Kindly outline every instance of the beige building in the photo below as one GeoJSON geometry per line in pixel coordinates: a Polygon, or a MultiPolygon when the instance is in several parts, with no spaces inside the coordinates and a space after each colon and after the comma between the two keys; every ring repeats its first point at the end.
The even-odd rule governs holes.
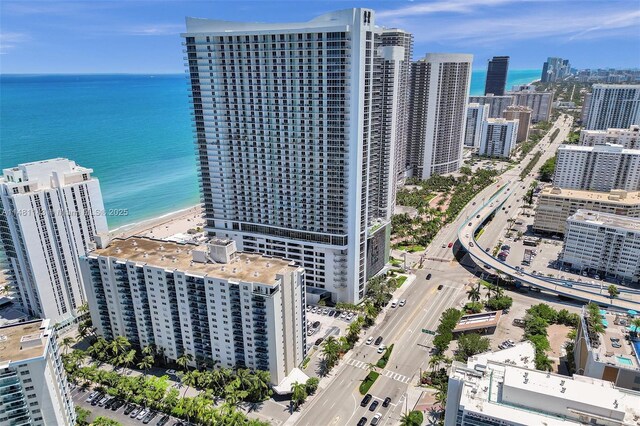
{"type": "Polygon", "coordinates": [[[633,125],[626,129],[618,129],[612,128],[605,130],[582,130],[580,136],[580,145],[586,146],[590,146],[610,144],[622,145],[626,149],[640,149],[640,125],[633,125]]]}
{"type": "Polygon", "coordinates": [[[533,226],[533,230],[551,233],[564,234],[567,218],[576,213],[579,209],[583,209],[632,217],[640,217],[640,192],[629,192],[622,190],[613,190],[609,192],[602,192],[566,189],[548,186],[539,193],[538,202],[533,226]]]}
{"type": "Polygon", "coordinates": [[[516,143],[522,142],[527,140],[529,135],[529,129],[531,122],[531,116],[532,112],[531,108],[526,106],[516,105],[510,105],[503,113],[503,117],[507,120],[518,120],[518,129],[516,139],[516,143]]]}

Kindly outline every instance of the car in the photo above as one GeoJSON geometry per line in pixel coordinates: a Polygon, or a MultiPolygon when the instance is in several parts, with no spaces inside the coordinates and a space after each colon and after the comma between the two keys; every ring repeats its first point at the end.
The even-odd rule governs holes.
{"type": "Polygon", "coordinates": [[[128,404],[123,413],[123,414],[127,416],[131,414],[136,408],[137,407],[133,404],[128,404]]]}
{"type": "Polygon", "coordinates": [[[382,407],[388,407],[390,405],[391,399],[390,397],[386,397],[383,402],[382,407]]]}
{"type": "Polygon", "coordinates": [[[406,299],[401,299],[399,302],[399,306],[401,307],[405,306],[406,303],[406,299]]]}
{"type": "Polygon", "coordinates": [[[170,416],[169,415],[165,415],[155,424],[158,426],[163,426],[170,420],[170,416]]]}
{"type": "Polygon", "coordinates": [[[309,305],[307,305],[306,310],[307,312],[311,311],[311,306],[309,305]]]}
{"type": "Polygon", "coordinates": [[[470,222],[469,221],[468,226],[472,226],[472,223],[470,222]]]}
{"type": "Polygon", "coordinates": [[[109,396],[105,396],[98,402],[98,406],[102,407],[106,405],[113,397],[109,396]]]}
{"type": "Polygon", "coordinates": [[[335,310],[331,310],[329,313],[329,317],[333,317],[336,313],[336,311],[335,310]]]}
{"type": "Polygon", "coordinates": [[[129,414],[130,418],[136,418],[137,416],[143,409],[142,407],[137,407],[129,414]]]}
{"type": "Polygon", "coordinates": [[[429,272],[426,277],[427,280],[430,280],[432,276],[431,272],[430,274],[429,272]]]}
{"type": "Polygon", "coordinates": [[[511,340],[513,339],[508,339],[506,342],[510,344],[511,346],[515,346],[515,341],[511,340]]]}
{"type": "Polygon", "coordinates": [[[475,217],[479,219],[480,218],[480,214],[479,214],[475,217]]]}
{"type": "Polygon", "coordinates": [[[98,405],[99,402],[104,398],[105,394],[101,392],[93,398],[91,402],[91,405],[94,406],[98,405]]]}
{"type": "Polygon", "coordinates": [[[371,336],[366,340],[365,344],[366,342],[366,345],[371,345],[371,344],[373,341],[374,340],[372,336],[371,336]]]}
{"type": "Polygon", "coordinates": [[[353,319],[354,315],[353,313],[349,313],[346,318],[347,321],[351,321],[353,319]]]}
{"type": "Polygon", "coordinates": [[[448,244],[448,248],[451,248],[453,246],[453,242],[451,242],[448,244]]]}
{"type": "Polygon", "coordinates": [[[361,417],[357,424],[357,426],[365,426],[368,420],[366,417],[361,417]]]}
{"type": "Polygon", "coordinates": [[[167,374],[172,375],[176,375],[176,370],[172,369],[167,369],[166,372],[167,374]]]}
{"type": "Polygon", "coordinates": [[[616,337],[610,337],[610,340],[613,342],[619,342],[620,339],[616,337]]]}
{"type": "Polygon", "coordinates": [[[443,284],[439,284],[437,288],[439,290],[441,290],[443,288],[443,284]]]}
{"type": "Polygon", "coordinates": [[[110,409],[117,401],[118,400],[114,397],[110,399],[104,404],[104,408],[106,409],[110,409]]]}
{"type": "Polygon", "coordinates": [[[367,406],[370,401],[371,401],[372,397],[372,395],[370,394],[366,394],[361,402],[361,407],[363,407],[367,406]]]}
{"type": "Polygon", "coordinates": [[[321,336],[321,338],[319,338],[315,341],[314,345],[315,343],[315,346],[319,346],[322,342],[324,340],[321,336]]]}
{"type": "Polygon", "coordinates": [[[383,344],[379,346],[377,350],[377,353],[381,354],[386,351],[386,345],[383,344]]]}
{"type": "Polygon", "coordinates": [[[375,400],[376,401],[373,401],[369,407],[369,411],[375,411],[375,410],[379,404],[379,401],[375,400]]]}
{"type": "Polygon", "coordinates": [[[587,273],[588,272],[584,271],[580,274],[584,277],[587,277],[587,273]]]}
{"type": "Polygon", "coordinates": [[[314,306],[311,311],[312,313],[316,313],[318,310],[318,308],[314,306]]]}
{"type": "Polygon", "coordinates": [[[322,310],[322,314],[324,315],[328,315],[329,311],[326,307],[325,309],[322,310]]]}
{"type": "Polygon", "coordinates": [[[601,279],[599,278],[601,277],[597,274],[593,276],[595,277],[594,278],[597,280],[601,279]]]}
{"type": "Polygon", "coordinates": [[[313,323],[313,327],[316,328],[320,327],[320,321],[316,321],[313,323]]]}
{"type": "Polygon", "coordinates": [[[614,348],[620,348],[622,347],[620,343],[616,342],[615,342],[610,345],[614,348]]]}
{"type": "Polygon", "coordinates": [[[393,299],[392,301],[391,299],[390,306],[392,308],[396,308],[397,304],[398,304],[398,300],[397,299],[393,299]]]}
{"type": "Polygon", "coordinates": [[[441,247],[444,248],[446,248],[446,244],[443,243],[441,247]]]}
{"type": "Polygon", "coordinates": [[[145,408],[140,411],[137,416],[134,417],[138,420],[141,420],[147,416],[148,413],[149,415],[149,410],[146,408],[145,408]]]}
{"type": "Polygon", "coordinates": [[[379,422],[382,416],[382,414],[380,413],[376,413],[374,417],[372,419],[370,424],[374,426],[378,425],[379,422]]]}
{"type": "Polygon", "coordinates": [[[505,343],[500,343],[498,346],[499,349],[502,350],[506,348],[504,344],[505,343]]]}
{"type": "Polygon", "coordinates": [[[153,411],[152,411],[146,415],[143,420],[143,424],[147,424],[151,422],[157,415],[157,412],[153,411]]]}
{"type": "Polygon", "coordinates": [[[99,393],[98,391],[93,391],[88,397],[86,400],[86,402],[90,403],[99,393]]]}
{"type": "Polygon", "coordinates": [[[347,315],[347,313],[346,312],[342,312],[339,317],[341,319],[345,319],[347,315]]]}
{"type": "Polygon", "coordinates": [[[381,344],[383,340],[383,338],[384,337],[380,336],[375,340],[374,345],[376,345],[377,346],[381,344]]]}

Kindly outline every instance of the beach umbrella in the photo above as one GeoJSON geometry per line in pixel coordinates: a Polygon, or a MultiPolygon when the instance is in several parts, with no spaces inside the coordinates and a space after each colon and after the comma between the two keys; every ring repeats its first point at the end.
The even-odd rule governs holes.
{"type": "Polygon", "coordinates": [[[629,309],[627,312],[627,314],[631,316],[635,316],[638,315],[638,312],[632,309],[629,309]]]}

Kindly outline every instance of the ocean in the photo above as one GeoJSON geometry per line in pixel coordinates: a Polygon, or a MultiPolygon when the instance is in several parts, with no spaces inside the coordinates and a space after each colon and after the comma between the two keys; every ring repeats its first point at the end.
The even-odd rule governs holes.
{"type": "MultiPolygon", "coordinates": [[[[94,174],[100,181],[106,209],[126,209],[127,215],[107,217],[111,229],[131,224],[189,207],[199,202],[196,162],[189,108],[188,82],[184,75],[175,75],[0,75],[0,168],[12,167],[20,163],[59,157],[66,157],[94,170],[94,174]]],[[[511,70],[508,77],[507,89],[513,85],[529,83],[539,77],[540,70],[511,70]]],[[[486,71],[474,71],[472,75],[471,95],[482,94],[486,71]]]]}

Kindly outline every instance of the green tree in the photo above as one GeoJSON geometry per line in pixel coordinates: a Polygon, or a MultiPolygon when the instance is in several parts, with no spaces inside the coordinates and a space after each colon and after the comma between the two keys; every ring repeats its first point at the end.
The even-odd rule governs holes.
{"type": "Polygon", "coordinates": [[[118,422],[107,417],[102,416],[98,416],[91,424],[93,426],[121,426],[121,423],[118,422]]]}
{"type": "Polygon", "coordinates": [[[473,302],[479,302],[481,295],[480,288],[480,284],[476,285],[478,286],[472,287],[469,291],[468,289],[467,294],[468,300],[469,300],[473,302]]]}
{"type": "Polygon", "coordinates": [[[620,293],[616,285],[609,285],[607,290],[611,301],[613,301],[614,298],[618,297],[620,293]]]}
{"type": "Polygon", "coordinates": [[[459,335],[458,340],[458,347],[456,355],[456,359],[460,361],[465,361],[472,356],[487,351],[490,347],[490,340],[476,333],[459,335]]]}
{"type": "Polygon", "coordinates": [[[305,386],[306,393],[309,395],[313,395],[316,391],[318,387],[319,381],[320,380],[316,377],[311,377],[306,381],[305,386]]]}
{"type": "Polygon", "coordinates": [[[300,405],[306,401],[307,395],[305,384],[298,383],[297,381],[292,384],[292,393],[291,402],[293,411],[297,410],[300,405]]]}
{"type": "Polygon", "coordinates": [[[75,342],[75,339],[72,337],[66,337],[62,339],[61,346],[66,349],[64,351],[65,354],[69,352],[68,351],[75,342]]]}
{"type": "Polygon", "coordinates": [[[153,366],[154,360],[152,356],[148,355],[143,357],[137,365],[138,368],[144,371],[144,375],[146,376],[147,374],[148,368],[149,370],[153,366]]]}
{"type": "Polygon", "coordinates": [[[547,328],[549,324],[546,320],[540,317],[534,316],[536,317],[525,317],[525,337],[528,338],[534,335],[540,335],[547,336],[547,328]]]}
{"type": "Polygon", "coordinates": [[[90,423],[88,423],[88,419],[91,413],[90,411],[81,407],[77,405],[75,406],[76,416],[76,425],[81,426],[86,426],[90,423]]]}
{"type": "Polygon", "coordinates": [[[423,421],[423,416],[422,412],[418,411],[412,411],[401,416],[400,423],[401,426],[420,426],[423,421]]]}
{"type": "Polygon", "coordinates": [[[186,372],[188,370],[188,366],[189,364],[193,359],[192,355],[189,353],[184,353],[176,360],[176,364],[178,364],[182,370],[186,372]]]}

